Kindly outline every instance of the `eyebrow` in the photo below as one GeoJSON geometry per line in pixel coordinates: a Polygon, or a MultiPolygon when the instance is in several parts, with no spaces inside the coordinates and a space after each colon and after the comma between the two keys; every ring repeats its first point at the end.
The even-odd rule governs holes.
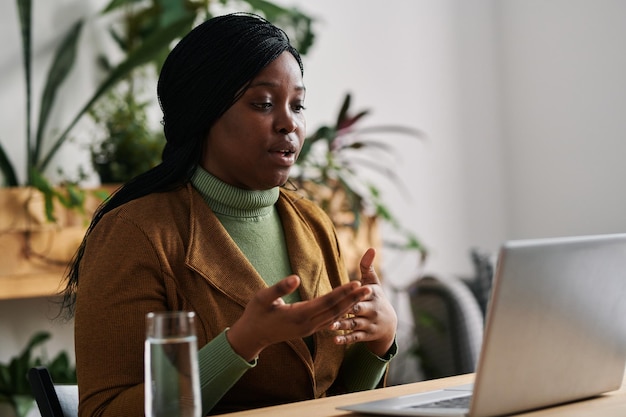
{"type": "MultiPolygon", "coordinates": [[[[279,86],[279,84],[275,82],[271,81],[258,81],[251,83],[248,88],[262,87],[266,87],[275,88],[279,86]]],[[[303,85],[299,85],[295,87],[296,92],[297,91],[306,91],[306,87],[303,85]]]]}

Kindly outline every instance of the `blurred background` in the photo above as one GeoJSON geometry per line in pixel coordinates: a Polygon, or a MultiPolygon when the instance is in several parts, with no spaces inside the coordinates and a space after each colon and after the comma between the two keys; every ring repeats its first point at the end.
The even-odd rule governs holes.
{"type": "MultiPolygon", "coordinates": [[[[392,147],[393,152],[378,159],[393,171],[394,177],[363,166],[359,174],[378,185],[382,199],[398,221],[425,246],[429,254],[422,265],[417,252],[383,248],[380,253],[382,274],[401,316],[401,346],[408,357],[413,348],[412,319],[405,289],[423,274],[469,277],[477,273],[469,251],[475,249],[494,257],[502,240],[622,232],[626,230],[626,197],[620,192],[626,169],[621,152],[626,153],[626,1],[614,0],[391,0],[275,0],[284,7],[295,7],[313,18],[314,43],[304,57],[308,130],[335,121],[345,94],[351,93],[353,110],[371,110],[361,125],[400,125],[424,132],[420,139],[399,135],[377,135],[392,147]]],[[[94,17],[109,1],[100,0],[38,0],[33,4],[33,91],[39,96],[54,50],[77,17],[88,16],[80,41],[77,63],[59,94],[66,97],[50,116],[54,120],[69,119],[97,86],[97,52],[112,48],[103,21],[94,17]]],[[[5,41],[0,56],[0,142],[17,167],[18,176],[25,177],[25,99],[20,34],[16,4],[7,0],[0,4],[0,34],[5,41]]],[[[34,332],[48,329],[53,335],[46,347],[50,356],[63,349],[73,355],[72,325],[50,320],[57,308],[47,297],[0,299],[0,362],[5,362],[20,351],[34,332]]],[[[86,186],[100,184],[90,163],[89,142],[94,134],[90,123],[81,120],[72,134],[72,140],[56,154],[51,166],[60,165],[72,176],[83,166],[86,186]]],[[[393,370],[391,380],[399,383],[424,377],[417,371],[408,374],[393,370]]],[[[398,232],[384,223],[380,225],[383,239],[398,232]]],[[[153,99],[155,87],[147,77],[145,94],[153,99]]],[[[158,126],[159,113],[151,110],[147,118],[158,126]]]]}

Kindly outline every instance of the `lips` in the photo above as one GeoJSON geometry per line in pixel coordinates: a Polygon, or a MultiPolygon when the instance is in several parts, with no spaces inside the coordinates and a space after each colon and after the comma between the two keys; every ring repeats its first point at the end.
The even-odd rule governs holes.
{"type": "Polygon", "coordinates": [[[293,142],[289,141],[285,141],[272,147],[269,152],[281,154],[286,157],[290,156],[296,153],[297,152],[297,148],[295,144],[293,142]]]}
{"type": "Polygon", "coordinates": [[[269,150],[272,152],[293,153],[297,152],[297,148],[293,142],[289,141],[284,141],[274,146],[269,150]]]}
{"type": "Polygon", "coordinates": [[[295,156],[297,149],[295,145],[290,142],[288,143],[283,143],[275,147],[270,150],[270,154],[274,156],[276,162],[280,165],[287,166],[292,166],[295,162],[295,156]]]}

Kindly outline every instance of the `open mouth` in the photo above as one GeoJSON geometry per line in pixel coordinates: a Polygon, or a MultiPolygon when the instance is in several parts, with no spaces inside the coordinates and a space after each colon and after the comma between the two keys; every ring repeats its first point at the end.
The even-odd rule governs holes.
{"type": "Polygon", "coordinates": [[[291,167],[295,163],[296,157],[296,150],[291,149],[287,148],[280,149],[272,150],[271,154],[275,163],[281,166],[287,167],[291,167]]]}

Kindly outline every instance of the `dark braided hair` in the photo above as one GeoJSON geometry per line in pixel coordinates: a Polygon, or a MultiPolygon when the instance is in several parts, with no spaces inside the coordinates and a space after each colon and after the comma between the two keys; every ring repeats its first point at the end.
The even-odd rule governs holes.
{"type": "Polygon", "coordinates": [[[61,308],[66,311],[66,317],[71,318],[74,312],[80,265],[88,236],[103,216],[108,212],[128,202],[151,193],[170,190],[183,185],[189,181],[200,159],[203,142],[212,126],[243,94],[253,78],[264,68],[287,50],[296,58],[302,74],[303,68],[300,55],[291,44],[285,32],[259,16],[246,13],[235,13],[209,19],[193,29],[175,46],[164,62],[158,81],[157,92],[163,115],[163,121],[166,143],[160,164],[132,179],[121,187],[106,201],[96,211],[84,238],[71,263],[66,277],[67,281],[61,308]]]}

